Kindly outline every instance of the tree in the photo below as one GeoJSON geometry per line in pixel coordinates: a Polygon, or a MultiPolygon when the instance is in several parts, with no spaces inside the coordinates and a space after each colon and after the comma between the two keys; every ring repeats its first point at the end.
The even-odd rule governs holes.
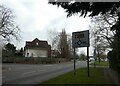
{"type": "Polygon", "coordinates": [[[23,57],[24,51],[22,47],[21,49],[16,51],[15,54],[16,57],[23,57]]]}
{"type": "MultiPolygon", "coordinates": [[[[58,42],[59,36],[59,32],[58,32],[54,30],[49,30],[47,31],[48,39],[47,37],[48,40],[51,44],[51,49],[54,50],[56,49],[58,42]]],[[[55,50],[55,52],[56,52],[56,51],[55,50]]]]}
{"type": "Polygon", "coordinates": [[[71,41],[72,43],[71,38],[71,36],[66,33],[65,29],[63,29],[62,32],[51,32],[50,30],[50,33],[55,33],[51,35],[53,36],[50,38],[50,39],[52,43],[52,47],[54,54],[57,54],[55,56],[63,58],[67,58],[65,59],[70,60],[72,55],[72,48],[71,41]]]}
{"type": "Polygon", "coordinates": [[[0,37],[1,37],[5,39],[11,39],[13,37],[17,39],[18,40],[20,28],[19,30],[18,26],[15,24],[14,17],[12,10],[4,6],[0,5],[0,37]]]}
{"type": "Polygon", "coordinates": [[[3,49],[2,56],[5,57],[9,57],[14,56],[15,52],[16,52],[16,48],[13,44],[9,43],[5,45],[3,49]]]}
{"type": "Polygon", "coordinates": [[[20,56],[24,57],[23,56],[23,53],[24,51],[22,47],[20,50],[20,56]]]}
{"type": "Polygon", "coordinates": [[[101,59],[100,54],[106,54],[103,52],[107,51],[107,53],[110,49],[111,50],[113,42],[113,37],[115,33],[113,32],[115,31],[110,31],[110,28],[113,27],[111,26],[115,24],[117,20],[117,16],[116,15],[112,15],[107,14],[103,15],[99,15],[92,18],[91,23],[91,27],[90,25],[91,31],[90,30],[91,34],[92,44],[95,50],[97,50],[96,53],[97,51],[97,56],[99,59],[99,63],[100,61],[100,57],[101,59]]]}
{"type": "Polygon", "coordinates": [[[12,52],[15,52],[16,50],[16,48],[13,44],[9,43],[5,45],[5,50],[12,52]]]}
{"type": "Polygon", "coordinates": [[[49,1],[50,4],[57,5],[59,7],[60,6],[64,9],[65,9],[68,14],[67,16],[72,16],[72,15],[80,13],[80,16],[84,16],[85,17],[86,16],[88,12],[90,12],[89,16],[94,17],[92,16],[97,16],[99,14],[106,14],[108,12],[111,14],[115,14],[120,5],[120,3],[118,2],[111,2],[113,3],[109,2],[98,2],[100,3],[96,2],[75,2],[71,3],[71,1],[67,2],[60,2],[57,0],[53,2],[51,2],[49,1]]]}
{"type": "Polygon", "coordinates": [[[107,48],[112,48],[113,38],[114,34],[115,36],[115,31],[111,31],[110,28],[113,27],[111,26],[115,24],[117,20],[117,16],[116,15],[112,15],[106,14],[105,15],[101,15],[93,17],[92,19],[90,29],[91,27],[91,33],[92,37],[90,38],[94,38],[94,40],[98,38],[96,37],[99,37],[102,44],[103,41],[105,46],[107,48]]]}
{"type": "Polygon", "coordinates": [[[60,58],[60,52],[58,51],[58,47],[59,37],[60,39],[59,35],[60,33],[54,30],[49,30],[47,31],[48,35],[48,40],[51,44],[52,55],[53,59],[55,57],[56,58],[60,58]]]}
{"type": "Polygon", "coordinates": [[[67,37],[67,35],[65,30],[64,28],[60,34],[60,38],[59,41],[58,48],[61,54],[61,57],[68,59],[70,58],[70,51],[69,46],[67,40],[68,42],[67,37]]]}

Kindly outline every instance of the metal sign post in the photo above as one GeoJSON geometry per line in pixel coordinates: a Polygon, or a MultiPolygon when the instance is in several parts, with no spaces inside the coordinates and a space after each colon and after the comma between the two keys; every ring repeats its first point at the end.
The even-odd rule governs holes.
{"type": "Polygon", "coordinates": [[[74,75],[76,75],[76,62],[75,51],[75,47],[74,49],[74,75]]]}
{"type": "Polygon", "coordinates": [[[89,69],[89,47],[87,47],[87,66],[88,78],[90,76],[89,69]]]}
{"type": "Polygon", "coordinates": [[[87,31],[73,32],[72,35],[72,45],[74,49],[74,76],[75,74],[75,61],[76,63],[75,58],[75,48],[83,47],[87,47],[87,64],[88,74],[88,78],[90,76],[89,71],[89,45],[90,47],[89,38],[89,30],[85,30],[87,31]]]}

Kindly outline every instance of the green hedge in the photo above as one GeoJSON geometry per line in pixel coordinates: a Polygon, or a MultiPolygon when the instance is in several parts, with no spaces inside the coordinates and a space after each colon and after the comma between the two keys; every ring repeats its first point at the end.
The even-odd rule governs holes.
{"type": "Polygon", "coordinates": [[[113,49],[113,50],[108,53],[108,56],[110,67],[111,68],[115,70],[120,73],[120,50],[113,49]]]}

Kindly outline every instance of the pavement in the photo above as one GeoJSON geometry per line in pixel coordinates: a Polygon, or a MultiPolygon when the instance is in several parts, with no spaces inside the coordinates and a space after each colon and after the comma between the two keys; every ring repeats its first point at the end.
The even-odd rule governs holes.
{"type": "Polygon", "coordinates": [[[104,71],[103,72],[106,79],[107,80],[109,81],[109,84],[113,84],[117,86],[120,86],[120,74],[119,74],[115,71],[107,67],[104,67],[104,71]]]}
{"type": "MultiPolygon", "coordinates": [[[[111,69],[111,68],[108,67],[110,66],[96,66],[96,67],[100,67],[104,68],[103,73],[105,77],[105,78],[108,82],[108,84],[112,84],[116,86],[120,86],[120,74],[116,72],[116,71],[111,69]]],[[[90,67],[95,67],[94,65],[90,65],[90,67]]],[[[92,63],[91,61],[90,63],[92,63]]]]}

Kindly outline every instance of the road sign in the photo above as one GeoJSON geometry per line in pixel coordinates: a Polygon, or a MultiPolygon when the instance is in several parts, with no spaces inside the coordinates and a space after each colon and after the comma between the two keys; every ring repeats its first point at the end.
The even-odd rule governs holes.
{"type": "Polygon", "coordinates": [[[74,32],[72,34],[72,45],[74,48],[83,47],[89,47],[90,43],[89,42],[89,30],[85,30],[87,31],[74,32]]]}
{"type": "Polygon", "coordinates": [[[75,74],[75,63],[76,65],[75,60],[76,60],[75,57],[75,48],[83,47],[87,47],[87,64],[88,74],[88,78],[90,76],[89,71],[89,45],[90,47],[89,38],[89,30],[85,30],[87,31],[73,32],[72,35],[72,45],[74,49],[74,76],[75,74]]]}

